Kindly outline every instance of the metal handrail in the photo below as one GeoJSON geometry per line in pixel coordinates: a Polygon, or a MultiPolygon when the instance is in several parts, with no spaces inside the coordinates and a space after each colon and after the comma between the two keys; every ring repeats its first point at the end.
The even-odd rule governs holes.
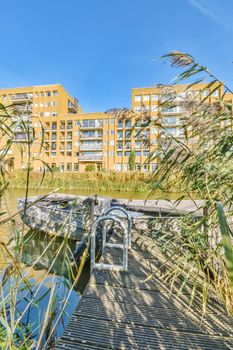
{"type": "MultiPolygon", "coordinates": [[[[126,271],[127,271],[128,267],[128,234],[127,229],[120,219],[114,216],[107,215],[109,216],[103,216],[96,220],[92,226],[91,233],[91,257],[90,272],[92,273],[94,269],[95,268],[107,270],[126,271]],[[119,245],[115,245],[116,248],[121,248],[123,251],[123,264],[121,265],[106,264],[102,263],[97,264],[95,261],[96,247],[96,230],[99,224],[107,221],[113,221],[111,222],[116,223],[119,225],[123,232],[123,245],[117,244],[119,245]]],[[[104,233],[105,229],[101,232],[104,233]]]]}
{"type": "MultiPolygon", "coordinates": [[[[123,208],[119,206],[114,206],[116,207],[112,206],[114,207],[109,208],[105,213],[104,215],[108,215],[111,212],[117,210],[115,211],[120,211],[124,213],[127,219],[128,223],[128,247],[130,250],[131,246],[131,226],[132,228],[131,218],[128,212],[123,208]]],[[[115,214],[110,214],[115,216],[119,218],[121,218],[115,214]]]]}

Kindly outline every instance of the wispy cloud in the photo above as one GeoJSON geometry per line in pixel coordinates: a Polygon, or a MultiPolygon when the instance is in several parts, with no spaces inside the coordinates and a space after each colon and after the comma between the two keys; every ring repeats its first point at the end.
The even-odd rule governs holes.
{"type": "Polygon", "coordinates": [[[197,0],[187,0],[190,5],[194,7],[198,10],[205,16],[211,19],[212,21],[228,30],[232,30],[233,28],[232,26],[227,23],[219,16],[210,9],[204,6],[197,0]]]}

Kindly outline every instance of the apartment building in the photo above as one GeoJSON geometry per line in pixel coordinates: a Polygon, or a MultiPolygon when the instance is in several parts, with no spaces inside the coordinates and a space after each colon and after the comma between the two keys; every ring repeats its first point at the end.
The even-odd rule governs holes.
{"type": "MultiPolygon", "coordinates": [[[[204,98],[211,103],[224,95],[223,87],[217,89],[216,84],[208,88],[207,84],[198,84],[192,87],[192,90],[187,90],[188,85],[164,86],[159,86],[132,89],[132,112],[116,114],[112,113],[82,113],[78,100],[70,96],[60,84],[8,89],[0,89],[0,102],[16,114],[16,122],[12,146],[6,151],[14,169],[24,169],[28,163],[27,144],[28,135],[33,140],[31,148],[30,166],[36,171],[42,171],[45,164],[62,172],[83,172],[91,163],[96,170],[117,171],[129,171],[129,159],[131,151],[135,151],[135,170],[152,171],[156,169],[159,163],[159,150],[161,143],[167,134],[182,138],[184,137],[184,131],[180,121],[180,117],[184,110],[184,104],[192,93],[199,99],[204,98]],[[168,106],[167,101],[172,98],[176,102],[174,106],[168,106]],[[164,127],[160,128],[157,123],[158,119],[164,127]],[[25,125],[29,126],[30,131],[25,130],[25,125]],[[147,158],[153,153],[152,159],[147,158]]],[[[7,139],[8,135],[1,137],[0,145],[2,149],[7,139]]],[[[228,94],[223,98],[232,103],[232,96],[228,94]]]]}

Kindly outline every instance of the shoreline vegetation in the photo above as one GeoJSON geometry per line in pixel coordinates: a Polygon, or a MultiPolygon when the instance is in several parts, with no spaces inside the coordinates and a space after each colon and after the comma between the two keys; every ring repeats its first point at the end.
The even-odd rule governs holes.
{"type": "MultiPolygon", "coordinates": [[[[56,188],[67,189],[77,189],[87,191],[105,191],[122,192],[149,193],[151,190],[151,180],[152,174],[135,172],[123,172],[125,173],[113,172],[108,173],[100,172],[68,173],[46,173],[42,183],[41,184],[42,173],[31,172],[30,175],[29,189],[34,189],[38,188],[43,189],[52,189],[56,188]]],[[[9,188],[22,189],[26,187],[26,179],[24,171],[16,171],[9,176],[9,188]]]]}

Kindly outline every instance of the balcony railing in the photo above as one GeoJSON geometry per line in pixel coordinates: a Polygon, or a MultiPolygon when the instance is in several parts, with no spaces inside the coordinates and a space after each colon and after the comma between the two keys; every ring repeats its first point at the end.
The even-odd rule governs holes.
{"type": "Polygon", "coordinates": [[[77,113],[78,111],[78,106],[73,103],[69,101],[68,102],[68,110],[72,113],[77,113]]]}
{"type": "Polygon", "coordinates": [[[103,124],[98,122],[95,122],[95,123],[91,125],[87,124],[88,125],[83,124],[80,126],[80,130],[85,129],[101,129],[103,126],[103,124]]]}
{"type": "Polygon", "coordinates": [[[11,101],[14,103],[27,103],[27,102],[31,103],[32,101],[32,96],[31,94],[23,93],[21,94],[16,94],[11,96],[11,101]]]}
{"type": "Polygon", "coordinates": [[[102,150],[102,145],[96,145],[90,144],[92,145],[80,145],[79,149],[82,150],[102,150]]]}
{"type": "Polygon", "coordinates": [[[15,104],[14,107],[14,113],[27,114],[32,113],[32,106],[31,104],[26,106],[25,104],[21,105],[23,104],[15,104]]]}
{"type": "Polygon", "coordinates": [[[102,159],[102,155],[90,155],[86,154],[84,155],[80,155],[79,158],[80,161],[101,161],[102,159]]]}
{"type": "Polygon", "coordinates": [[[90,134],[92,135],[82,135],[81,134],[80,139],[102,139],[103,135],[93,134],[94,135],[90,134]]]}

